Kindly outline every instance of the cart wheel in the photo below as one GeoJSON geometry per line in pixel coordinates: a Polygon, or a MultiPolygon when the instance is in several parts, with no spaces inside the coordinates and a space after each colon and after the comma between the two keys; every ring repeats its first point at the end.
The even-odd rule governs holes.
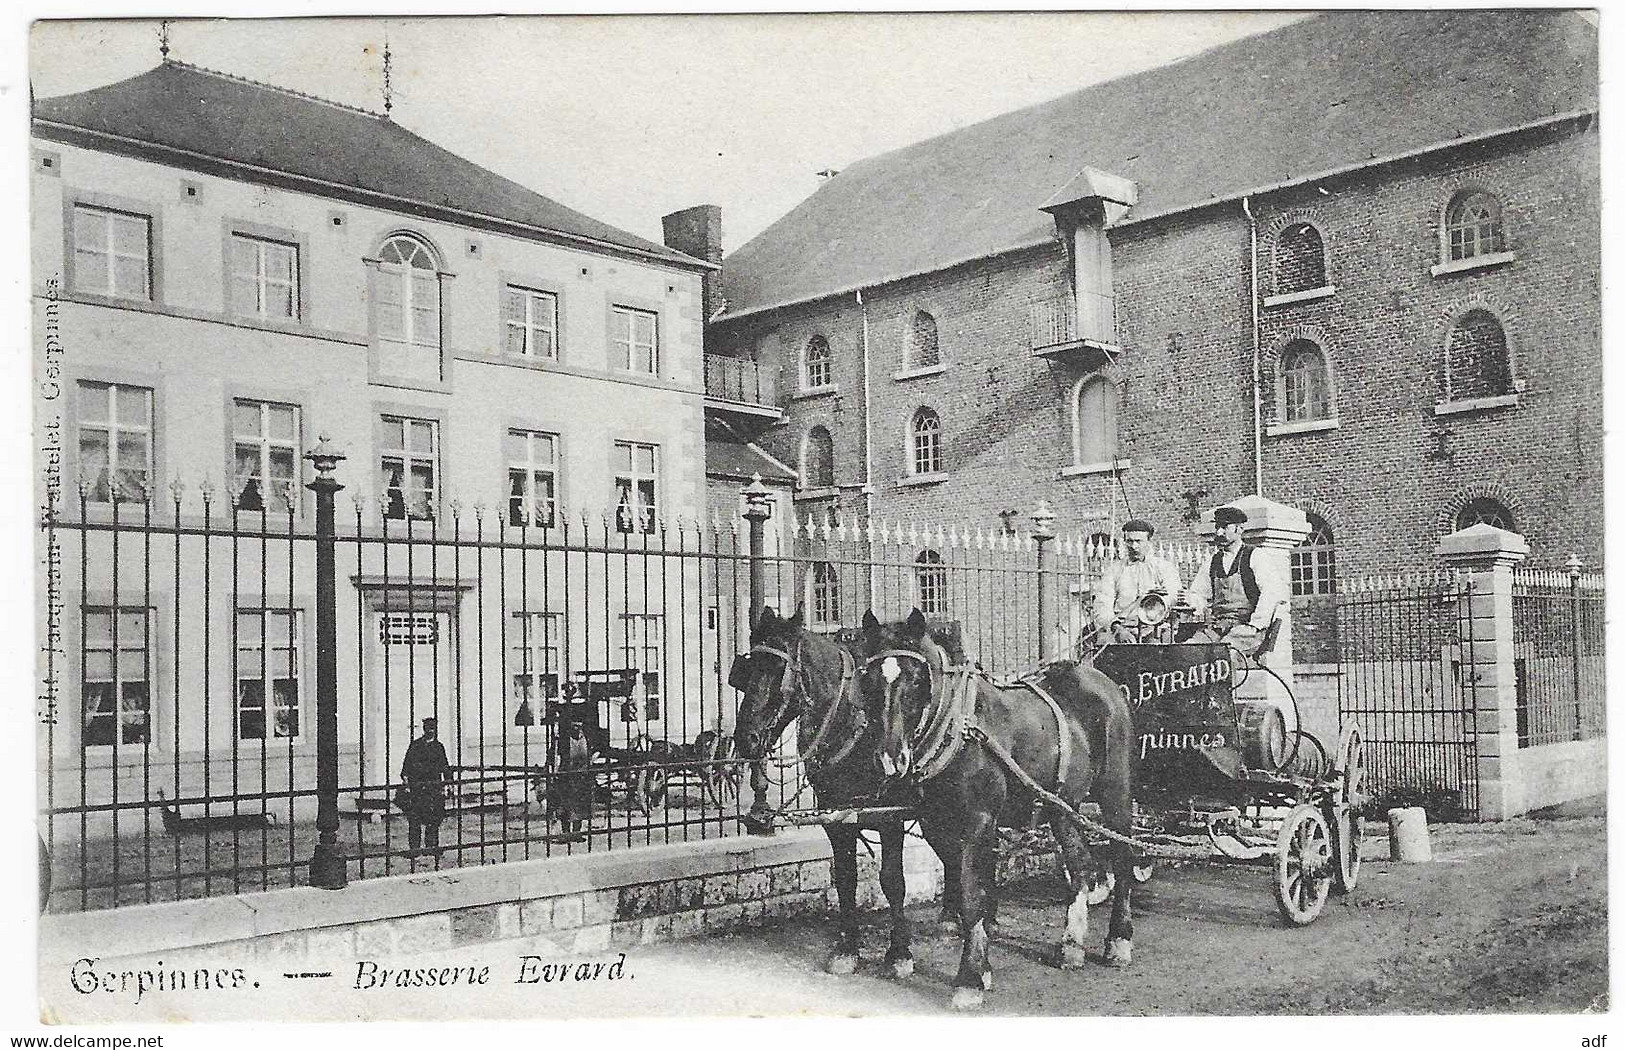
{"type": "Polygon", "coordinates": [[[1143,885],[1149,882],[1155,874],[1156,866],[1155,861],[1148,861],[1143,864],[1135,865],[1132,869],[1132,875],[1135,883],[1143,885]]]}
{"type": "Polygon", "coordinates": [[[1335,890],[1341,894],[1349,894],[1356,887],[1361,864],[1363,831],[1359,809],[1367,802],[1365,786],[1366,761],[1362,738],[1357,729],[1351,727],[1345,731],[1339,758],[1339,768],[1343,775],[1332,826],[1335,834],[1336,866],[1333,873],[1335,890]]]}
{"type": "Polygon", "coordinates": [[[1320,810],[1312,804],[1300,803],[1289,812],[1281,826],[1274,863],[1274,892],[1281,915],[1291,925],[1303,926],[1313,922],[1323,908],[1329,893],[1334,863],[1330,828],[1320,810]]]}
{"type": "Polygon", "coordinates": [[[1101,904],[1110,898],[1115,888],[1115,876],[1113,872],[1104,868],[1096,867],[1091,873],[1088,879],[1088,887],[1085,899],[1090,906],[1101,904]]]}
{"type": "Polygon", "coordinates": [[[646,766],[637,773],[633,791],[634,800],[643,814],[648,815],[664,798],[667,786],[667,773],[663,767],[651,765],[646,766]]]}

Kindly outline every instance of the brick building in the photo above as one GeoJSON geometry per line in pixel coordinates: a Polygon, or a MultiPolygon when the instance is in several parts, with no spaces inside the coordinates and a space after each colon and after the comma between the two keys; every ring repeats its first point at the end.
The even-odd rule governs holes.
{"type": "Polygon", "coordinates": [[[1329,591],[1332,574],[1430,567],[1439,537],[1480,518],[1524,532],[1538,561],[1600,563],[1603,551],[1599,189],[1595,28],[1573,11],[1463,11],[1329,13],[849,165],[791,213],[727,258],[720,278],[725,307],[707,330],[708,351],[753,360],[771,376],[783,419],[764,430],[761,446],[799,471],[802,510],[1002,528],[1046,498],[1071,533],[1109,532],[1132,513],[1188,537],[1208,507],[1254,490],[1306,509],[1316,530],[1293,566],[1298,592],[1329,591]]]}

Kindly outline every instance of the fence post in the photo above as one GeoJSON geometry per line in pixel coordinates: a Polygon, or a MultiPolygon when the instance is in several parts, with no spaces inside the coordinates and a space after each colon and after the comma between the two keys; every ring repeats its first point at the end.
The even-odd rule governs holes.
{"type": "Polygon", "coordinates": [[[743,512],[749,526],[748,545],[749,555],[748,570],[749,592],[749,628],[754,629],[765,603],[765,581],[766,569],[764,551],[765,523],[771,515],[773,493],[763,482],[759,474],[753,474],[751,483],[742,490],[746,506],[743,512]]]}
{"type": "Polygon", "coordinates": [[[317,476],[306,486],[316,493],[315,565],[316,575],[316,709],[317,820],[318,838],[310,863],[310,882],[316,888],[341,889],[347,884],[346,862],[337,845],[338,807],[337,676],[336,662],[335,495],[343,486],[332,476],[337,464],[345,458],[331,443],[329,435],[321,434],[318,444],[304,457],[313,464],[317,476]]]}
{"type": "Polygon", "coordinates": [[[1046,662],[1054,656],[1056,647],[1054,636],[1059,627],[1054,598],[1053,562],[1054,558],[1053,548],[1055,515],[1045,499],[1040,501],[1031,514],[1032,534],[1037,550],[1037,599],[1039,626],[1038,635],[1038,653],[1040,662],[1046,662]]]}
{"type": "Polygon", "coordinates": [[[1574,724],[1572,739],[1579,740],[1584,736],[1581,678],[1580,620],[1581,616],[1580,583],[1582,563],[1578,554],[1571,553],[1566,563],[1570,581],[1570,616],[1571,676],[1573,692],[1574,724]]]}
{"type": "Polygon", "coordinates": [[[1513,567],[1527,557],[1529,546],[1521,535],[1481,523],[1443,537],[1435,551],[1448,567],[1464,575],[1467,592],[1458,622],[1463,686],[1474,709],[1479,819],[1500,820],[1526,811],[1524,786],[1519,768],[1516,713],[1517,693],[1513,624],[1513,567]]]}

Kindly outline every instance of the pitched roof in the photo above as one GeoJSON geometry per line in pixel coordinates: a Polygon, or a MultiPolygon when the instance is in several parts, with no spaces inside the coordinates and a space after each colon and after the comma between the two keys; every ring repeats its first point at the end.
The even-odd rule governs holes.
{"type": "Polygon", "coordinates": [[[33,120],[181,151],[206,159],[248,165],[327,184],[337,192],[358,189],[413,204],[506,222],[575,239],[601,243],[674,262],[704,265],[684,254],[603,223],[500,176],[421,137],[382,115],[171,60],[136,76],[84,92],[35,100],[33,120]]]}
{"type": "Polygon", "coordinates": [[[1053,219],[1039,209],[1088,165],[1139,184],[1139,201],[1124,221],[1133,222],[1308,176],[1597,107],[1596,30],[1576,12],[1547,9],[1350,12],[1326,13],[1207,51],[1182,61],[1101,84],[852,164],[772,226],[724,259],[721,288],[731,316],[817,298],[936,270],[1052,239],[1053,219]]]}
{"type": "Polygon", "coordinates": [[[753,474],[759,474],[767,483],[793,483],[796,479],[796,473],[755,445],[745,440],[725,426],[714,426],[708,419],[706,431],[705,464],[707,476],[749,481],[753,474]]]}

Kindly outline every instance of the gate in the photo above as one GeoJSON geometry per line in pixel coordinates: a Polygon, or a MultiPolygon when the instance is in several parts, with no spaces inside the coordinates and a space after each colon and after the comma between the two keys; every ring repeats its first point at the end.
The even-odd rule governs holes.
{"type": "Polygon", "coordinates": [[[1464,680],[1461,647],[1472,643],[1470,618],[1466,614],[1472,589],[1466,580],[1447,573],[1357,580],[1342,585],[1335,599],[1339,682],[1339,719],[1356,725],[1365,741],[1368,767],[1368,795],[1378,804],[1425,804],[1437,815],[1471,818],[1478,813],[1476,714],[1473,682],[1464,680]]]}

